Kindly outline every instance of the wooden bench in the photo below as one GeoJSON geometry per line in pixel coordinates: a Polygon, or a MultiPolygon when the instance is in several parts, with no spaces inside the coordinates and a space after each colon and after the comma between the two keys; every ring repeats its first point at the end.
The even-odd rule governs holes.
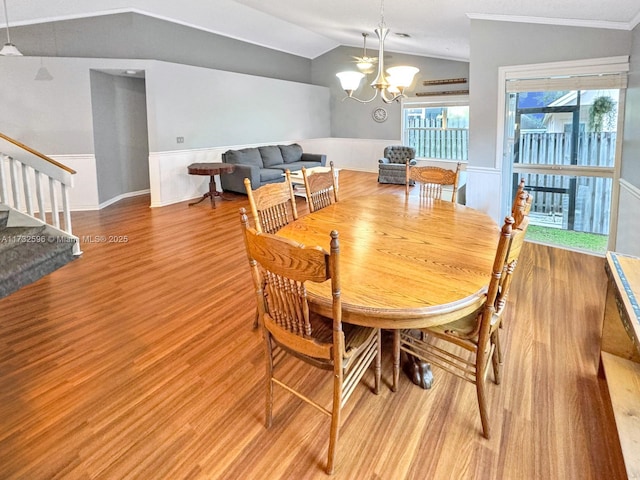
{"type": "Polygon", "coordinates": [[[607,252],[605,268],[608,278],[608,283],[602,334],[600,371],[606,378],[627,473],[628,479],[640,479],[640,303],[640,258],[627,256],[612,252],[607,252]]]}

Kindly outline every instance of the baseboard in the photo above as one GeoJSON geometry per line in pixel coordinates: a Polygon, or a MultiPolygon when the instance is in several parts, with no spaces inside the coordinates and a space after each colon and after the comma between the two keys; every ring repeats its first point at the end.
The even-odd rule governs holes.
{"type": "Polygon", "coordinates": [[[106,201],[99,204],[98,209],[101,209],[113,204],[123,199],[137,196],[149,194],[151,189],[146,189],[144,190],[124,193],[106,201]]]}

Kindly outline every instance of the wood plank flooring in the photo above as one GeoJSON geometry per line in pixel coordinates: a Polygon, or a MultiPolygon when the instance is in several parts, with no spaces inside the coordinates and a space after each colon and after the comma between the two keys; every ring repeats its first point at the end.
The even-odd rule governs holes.
{"type": "MultiPolygon", "coordinates": [[[[272,429],[264,429],[263,353],[260,333],[251,329],[255,308],[238,217],[238,207],[247,206],[246,197],[225,193],[227,199],[211,210],[208,201],[189,208],[185,203],[150,210],[147,196],[123,200],[98,212],[73,213],[74,232],[95,241],[83,243],[84,256],[37,282],[0,301],[0,479],[324,479],[329,419],[277,388],[272,429]]],[[[385,337],[382,390],[377,396],[372,393],[373,374],[367,375],[345,408],[335,479],[621,479],[626,477],[605,382],[596,376],[606,280],[602,258],[526,243],[516,275],[502,339],[506,354],[502,385],[489,384],[488,397],[493,424],[492,440],[483,439],[474,386],[435,369],[435,386],[423,392],[403,376],[397,393],[390,392],[391,370],[389,337],[385,337]]],[[[403,195],[402,186],[378,185],[374,174],[342,170],[340,174],[341,197],[394,192],[403,195]]],[[[297,369],[303,391],[329,402],[332,393],[326,373],[311,372],[303,365],[297,369]]],[[[307,212],[303,199],[299,199],[300,214],[307,212]]]]}

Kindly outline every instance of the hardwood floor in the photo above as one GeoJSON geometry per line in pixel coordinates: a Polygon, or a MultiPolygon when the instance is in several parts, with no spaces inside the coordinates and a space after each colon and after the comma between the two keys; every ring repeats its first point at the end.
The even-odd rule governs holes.
{"type": "MultiPolygon", "coordinates": [[[[148,196],[123,200],[98,212],[78,212],[73,215],[74,231],[95,241],[83,243],[84,256],[0,302],[0,478],[5,479],[237,479],[323,479],[329,428],[329,419],[280,389],[276,389],[273,428],[264,429],[264,362],[260,333],[251,329],[255,308],[237,208],[248,205],[245,196],[225,194],[228,199],[212,210],[207,202],[191,207],[184,203],[150,210],[148,196]]],[[[488,395],[493,431],[491,440],[483,439],[474,386],[435,369],[436,382],[430,391],[423,391],[402,377],[397,393],[390,392],[391,371],[390,340],[387,336],[383,361],[383,384],[380,395],[371,394],[373,375],[370,371],[345,407],[335,479],[626,479],[605,383],[596,376],[606,280],[602,258],[526,243],[514,283],[501,344],[506,354],[502,385],[489,384],[488,395]]],[[[375,174],[344,171],[340,173],[341,196],[395,192],[403,194],[403,186],[377,185],[375,174]]],[[[332,398],[328,375],[301,366],[303,391],[318,398],[332,398]]],[[[298,201],[300,215],[308,212],[302,198],[298,201]]]]}

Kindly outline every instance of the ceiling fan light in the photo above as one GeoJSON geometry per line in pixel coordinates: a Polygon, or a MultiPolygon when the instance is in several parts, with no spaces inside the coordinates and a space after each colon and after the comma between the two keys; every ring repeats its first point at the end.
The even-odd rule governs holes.
{"type": "Polygon", "coordinates": [[[418,68],[410,66],[397,66],[395,67],[391,67],[386,70],[389,75],[388,81],[392,85],[398,87],[409,87],[413,81],[415,75],[419,72],[418,68]]]}
{"type": "Polygon", "coordinates": [[[364,61],[357,62],[357,68],[364,74],[368,74],[373,72],[374,68],[374,66],[372,62],[362,60],[364,61]]]}
{"type": "Polygon", "coordinates": [[[10,43],[5,43],[1,50],[0,51],[0,56],[22,56],[22,53],[18,50],[14,44],[10,43]]]}
{"type": "Polygon", "coordinates": [[[343,90],[348,91],[352,91],[357,90],[364,75],[364,74],[360,72],[350,71],[344,71],[336,74],[340,81],[342,86],[343,90]]]}
{"type": "MultiPolygon", "coordinates": [[[[394,67],[386,70],[393,82],[390,82],[385,73],[384,62],[385,55],[384,50],[384,43],[389,30],[386,26],[384,20],[384,0],[381,0],[381,9],[380,22],[378,26],[374,31],[378,39],[378,55],[376,59],[372,59],[371,63],[377,63],[377,73],[376,78],[369,84],[374,90],[374,95],[366,101],[353,96],[353,91],[358,88],[361,80],[364,74],[360,72],[351,73],[345,72],[338,73],[337,76],[341,80],[342,88],[346,91],[347,95],[343,100],[347,98],[363,103],[371,103],[379,94],[382,101],[386,103],[392,103],[399,100],[404,97],[404,88],[411,84],[415,75],[419,70],[418,68],[405,66],[401,67],[394,67]],[[391,97],[387,96],[392,93],[391,97]]],[[[366,42],[363,57],[355,57],[358,63],[365,60],[369,60],[366,54],[366,42]]],[[[363,34],[365,43],[367,34],[363,34]]]]}

